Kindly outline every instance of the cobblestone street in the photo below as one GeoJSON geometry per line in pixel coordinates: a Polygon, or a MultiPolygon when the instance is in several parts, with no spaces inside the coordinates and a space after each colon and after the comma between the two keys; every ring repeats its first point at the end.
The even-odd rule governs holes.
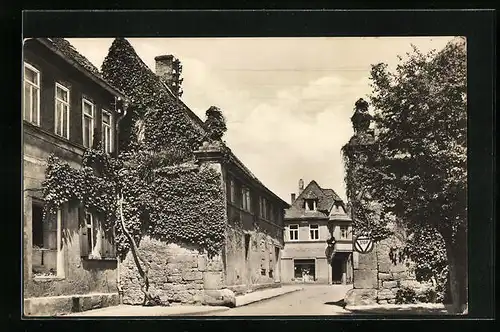
{"type": "Polygon", "coordinates": [[[346,293],[353,285],[303,285],[303,290],[298,291],[244,306],[220,312],[207,314],[207,316],[263,316],[270,315],[274,316],[281,315],[336,315],[351,314],[341,307],[341,303],[346,293]]]}

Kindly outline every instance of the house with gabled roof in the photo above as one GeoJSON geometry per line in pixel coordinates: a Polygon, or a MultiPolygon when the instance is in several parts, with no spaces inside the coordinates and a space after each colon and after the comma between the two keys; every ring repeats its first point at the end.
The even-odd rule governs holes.
{"type": "Polygon", "coordinates": [[[285,210],[285,220],[284,248],[281,259],[282,282],[316,283],[336,283],[347,284],[352,282],[352,223],[343,201],[333,189],[321,188],[317,182],[313,180],[304,188],[304,181],[300,178],[297,197],[295,193],[291,193],[291,207],[285,210]],[[328,241],[335,244],[335,254],[331,256],[328,252],[328,241]]]}
{"type": "Polygon", "coordinates": [[[53,155],[77,169],[82,167],[82,158],[85,150],[94,146],[98,139],[106,153],[113,154],[117,152],[118,123],[126,112],[125,103],[127,98],[125,94],[105,80],[96,68],[67,41],[62,38],[28,38],[23,41],[23,99],[22,103],[23,177],[23,282],[24,314],[29,315],[51,315],[89,309],[94,307],[118,304],[117,274],[117,262],[114,240],[103,232],[99,216],[75,203],[65,203],[55,215],[44,214],[44,203],[41,189],[49,156],[53,155]]]}
{"type": "MultiPolygon", "coordinates": [[[[139,103],[137,119],[132,118],[132,112],[122,121],[133,127],[135,121],[146,122],[148,107],[159,107],[162,112],[169,112],[177,121],[182,122],[183,132],[179,131],[176,126],[165,123],[165,128],[177,138],[162,143],[164,148],[171,147],[178,150],[181,145],[187,149],[192,149],[193,155],[199,164],[210,164],[220,173],[224,194],[226,223],[225,242],[219,257],[214,260],[206,260],[202,253],[192,250],[187,246],[170,243],[160,243],[148,238],[146,233],[141,240],[140,249],[147,253],[149,244],[154,252],[152,258],[150,283],[154,284],[160,297],[169,301],[190,304],[210,304],[227,305],[231,300],[231,294],[245,293],[261,287],[275,287],[281,283],[280,263],[281,253],[283,249],[283,225],[284,211],[289,205],[263,184],[221,140],[217,146],[209,144],[208,131],[204,122],[181,100],[179,71],[180,65],[178,60],[171,54],[156,55],[154,73],[137,54],[130,43],[125,38],[116,38],[103,65],[103,74],[118,87],[122,88],[133,102],[139,103]],[[127,58],[128,70],[141,77],[140,82],[132,81],[113,68],[121,67],[121,57],[127,58]],[[158,255],[159,248],[165,249],[166,256],[158,255]],[[166,264],[167,261],[176,261],[173,265],[166,264]]],[[[121,281],[123,286],[123,302],[127,304],[139,304],[143,301],[136,269],[133,264],[128,264],[132,259],[129,254],[120,266],[121,281]]]]}

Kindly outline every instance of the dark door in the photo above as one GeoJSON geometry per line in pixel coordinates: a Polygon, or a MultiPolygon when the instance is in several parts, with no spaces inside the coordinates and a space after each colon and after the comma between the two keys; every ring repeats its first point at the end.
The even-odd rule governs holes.
{"type": "Polygon", "coordinates": [[[332,283],[335,284],[342,284],[343,266],[344,261],[342,258],[338,257],[334,257],[332,261],[332,283]]]}

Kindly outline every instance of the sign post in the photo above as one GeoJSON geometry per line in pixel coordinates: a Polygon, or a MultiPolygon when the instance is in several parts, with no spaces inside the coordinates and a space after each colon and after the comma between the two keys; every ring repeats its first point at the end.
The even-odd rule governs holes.
{"type": "Polygon", "coordinates": [[[367,234],[361,234],[355,238],[354,243],[354,249],[358,252],[362,254],[364,254],[368,253],[372,251],[374,247],[373,239],[367,234]]]}

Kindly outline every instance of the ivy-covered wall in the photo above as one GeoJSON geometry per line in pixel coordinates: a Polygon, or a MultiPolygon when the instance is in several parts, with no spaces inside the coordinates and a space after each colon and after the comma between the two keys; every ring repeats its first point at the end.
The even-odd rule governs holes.
{"type": "Polygon", "coordinates": [[[25,125],[24,132],[23,175],[24,205],[23,277],[24,285],[24,298],[50,296],[96,293],[117,293],[117,261],[85,261],[80,254],[80,248],[78,208],[77,204],[63,204],[61,208],[62,244],[62,265],[57,267],[64,270],[64,277],[34,277],[32,270],[33,243],[32,238],[32,200],[43,200],[42,182],[46,179],[45,174],[50,154],[68,161],[68,166],[76,170],[80,168],[83,151],[69,143],[65,143],[35,128],[25,125]]]}

